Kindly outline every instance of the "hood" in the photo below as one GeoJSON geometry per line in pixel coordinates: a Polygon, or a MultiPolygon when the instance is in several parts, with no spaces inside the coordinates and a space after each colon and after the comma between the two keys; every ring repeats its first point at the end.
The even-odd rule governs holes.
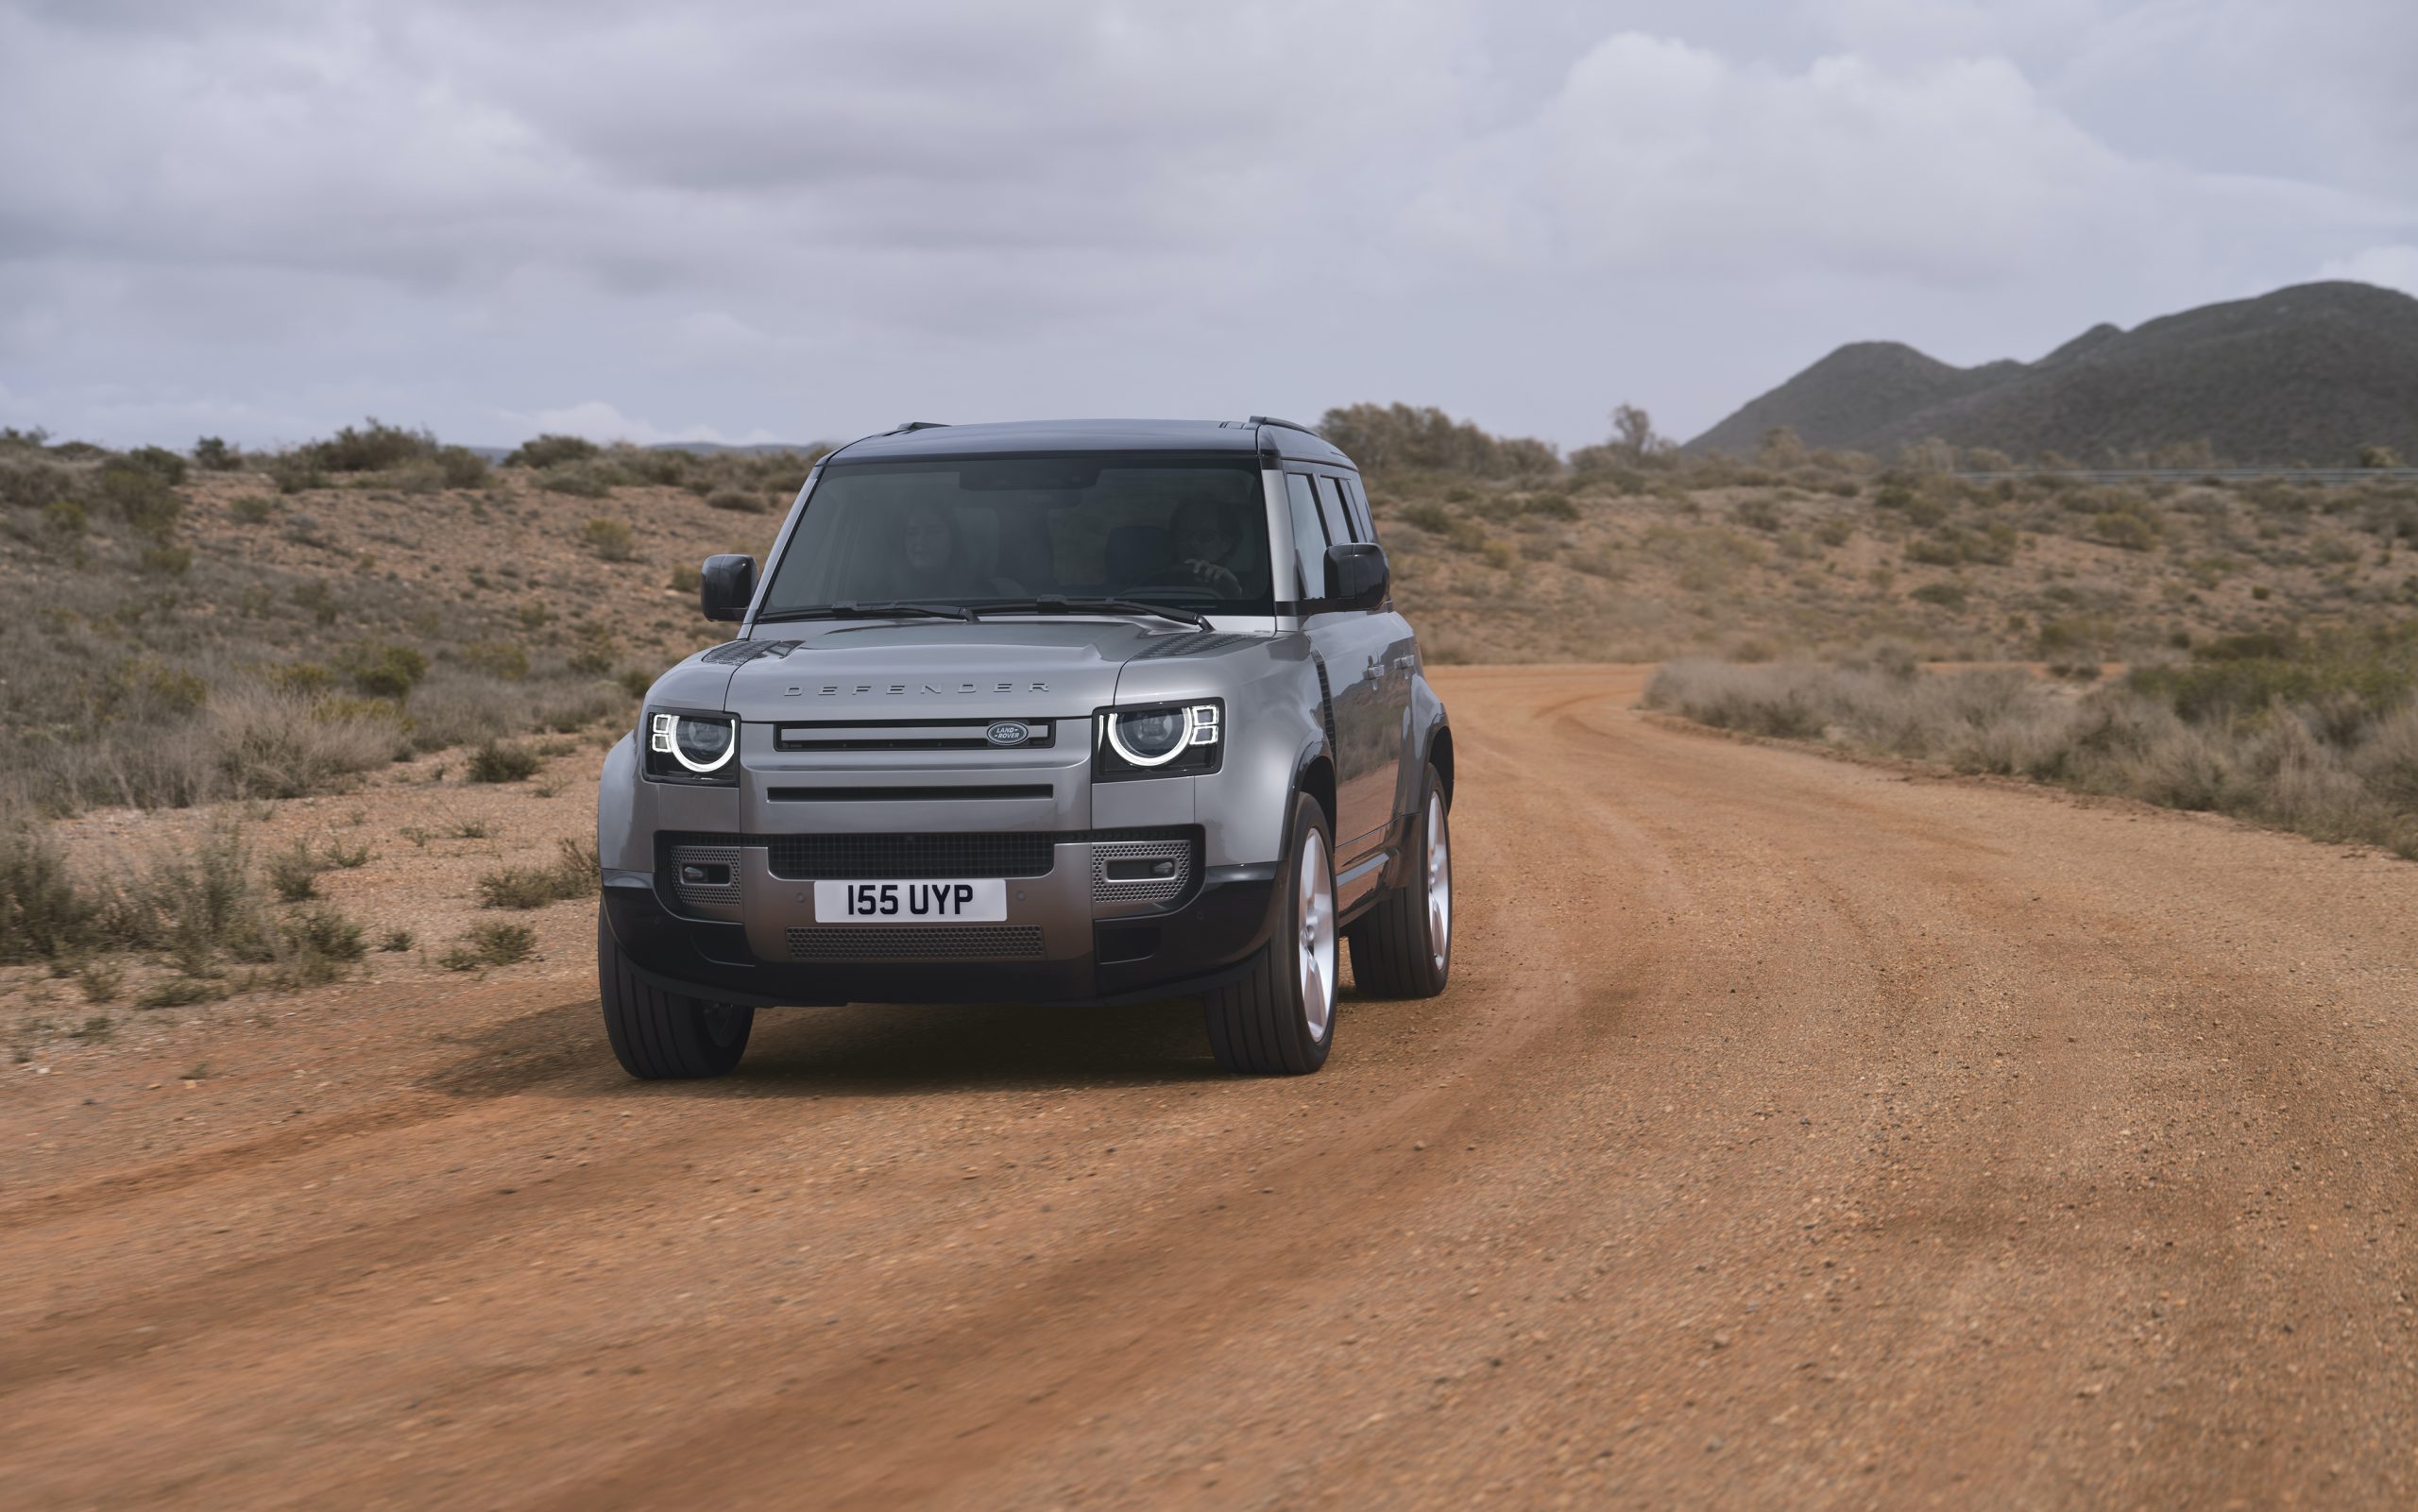
{"type": "Polygon", "coordinates": [[[1182,628],[1124,621],[995,619],[975,625],[945,621],[775,624],[762,627],[758,637],[720,653],[736,658],[724,705],[748,721],[792,718],[922,719],[969,717],[989,720],[1076,715],[1111,703],[1123,663],[1182,628]]]}

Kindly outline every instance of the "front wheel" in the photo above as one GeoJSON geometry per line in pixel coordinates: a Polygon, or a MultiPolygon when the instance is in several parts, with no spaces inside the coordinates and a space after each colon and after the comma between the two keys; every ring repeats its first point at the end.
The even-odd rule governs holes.
{"type": "Polygon", "coordinates": [[[598,921],[599,1000],[616,1059],[632,1077],[643,1079],[698,1079],[724,1075],[740,1063],[752,1029],[754,1009],[706,1001],[656,988],[637,976],[615,938],[600,905],[598,921]]]}
{"type": "Polygon", "coordinates": [[[1204,1011],[1213,1052],[1220,1066],[1235,1073],[1292,1076],[1317,1071],[1326,1061],[1333,1040],[1337,971],[1334,891],[1328,820],[1314,799],[1300,794],[1295,801],[1288,861],[1277,882],[1282,892],[1277,927],[1244,977],[1205,994],[1204,1011]]]}
{"type": "Polygon", "coordinates": [[[1451,959],[1452,889],[1447,807],[1439,772],[1431,765],[1425,768],[1420,815],[1412,836],[1412,875],[1377,902],[1348,934],[1355,984],[1371,995],[1399,998],[1431,997],[1443,991],[1449,977],[1451,959]]]}

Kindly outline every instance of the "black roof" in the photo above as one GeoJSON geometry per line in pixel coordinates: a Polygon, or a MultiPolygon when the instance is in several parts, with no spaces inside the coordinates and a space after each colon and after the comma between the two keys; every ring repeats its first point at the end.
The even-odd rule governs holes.
{"type": "Polygon", "coordinates": [[[830,454],[826,463],[893,461],[952,456],[988,456],[1093,451],[1273,452],[1282,457],[1350,467],[1354,466],[1344,453],[1305,429],[1255,417],[1250,420],[1081,419],[958,424],[913,423],[892,432],[853,441],[830,454]]]}

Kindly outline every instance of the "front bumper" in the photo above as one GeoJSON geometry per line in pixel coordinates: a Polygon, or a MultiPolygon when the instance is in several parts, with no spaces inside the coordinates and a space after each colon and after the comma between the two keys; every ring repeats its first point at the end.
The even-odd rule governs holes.
{"type": "Polygon", "coordinates": [[[1243,972],[1272,933],[1277,897],[1273,865],[1210,867],[1185,901],[1164,911],[1086,920],[1080,939],[1069,941],[1064,928],[1047,960],[913,959],[812,961],[777,959],[768,947],[760,915],[741,922],[701,918],[667,906],[656,875],[640,872],[608,871],[602,895],[613,936],[639,973],[664,990],[747,1006],[832,1006],[860,1001],[915,1003],[955,1002],[1103,1003],[1140,1001],[1206,989],[1243,972]]]}

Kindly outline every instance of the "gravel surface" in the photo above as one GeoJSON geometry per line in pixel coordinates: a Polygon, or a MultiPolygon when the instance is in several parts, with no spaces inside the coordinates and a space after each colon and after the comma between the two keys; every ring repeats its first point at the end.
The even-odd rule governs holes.
{"type": "Polygon", "coordinates": [[[1191,1005],[1102,1011],[866,1008],[764,1015],[741,1074],[719,1085],[640,1087],[613,1067],[575,951],[514,976],[356,982],[0,1074],[0,1479],[9,1506],[1297,1506],[1304,1504],[2409,1505],[2418,1497],[2418,1247],[2409,1228],[2418,1191],[2418,866],[2219,822],[1737,742],[1639,716],[1640,669],[1446,669],[1460,753],[1455,986],[1430,1003],[1344,1002],[1336,1058],[1311,1079],[1241,1082],[1215,1075],[1191,1005]]]}

